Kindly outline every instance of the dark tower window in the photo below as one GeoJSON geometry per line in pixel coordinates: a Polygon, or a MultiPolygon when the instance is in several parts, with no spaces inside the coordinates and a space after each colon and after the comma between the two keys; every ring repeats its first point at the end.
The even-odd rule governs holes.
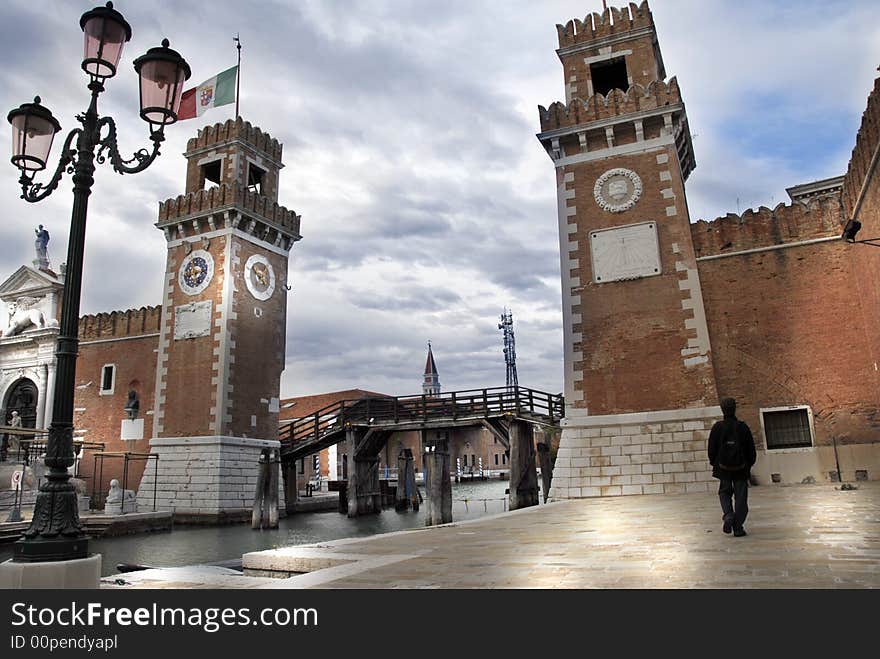
{"type": "Polygon", "coordinates": [[[219,186],[221,182],[221,160],[218,159],[203,165],[201,167],[203,181],[201,186],[205,189],[209,188],[211,183],[219,186]]]}
{"type": "Polygon", "coordinates": [[[593,92],[599,94],[606,95],[613,89],[617,88],[625,92],[629,87],[625,58],[622,57],[606,61],[595,63],[590,65],[593,92]]]}
{"type": "Polygon", "coordinates": [[[100,394],[110,394],[114,393],[115,385],[115,365],[109,364],[102,367],[101,382],[100,394]]]}
{"type": "Polygon", "coordinates": [[[248,168],[248,181],[247,186],[250,191],[262,195],[263,193],[263,185],[266,172],[252,163],[249,163],[248,168]]]}

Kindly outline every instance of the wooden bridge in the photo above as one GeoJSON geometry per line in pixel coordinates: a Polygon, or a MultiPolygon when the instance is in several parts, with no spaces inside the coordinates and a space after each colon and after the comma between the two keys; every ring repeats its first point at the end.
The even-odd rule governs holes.
{"type": "MultiPolygon", "coordinates": [[[[531,425],[558,426],[565,413],[562,394],[552,394],[523,387],[498,387],[433,395],[381,396],[339,401],[308,416],[283,425],[280,430],[282,472],[288,501],[295,500],[297,490],[295,461],[345,441],[350,468],[348,482],[349,516],[379,511],[379,453],[394,432],[481,425],[490,430],[509,451],[511,467],[510,500],[512,509],[537,503],[536,457],[531,425]]],[[[426,473],[429,461],[438,463],[429,471],[439,475],[438,484],[445,477],[444,485],[437,485],[437,496],[446,499],[449,465],[448,445],[443,442],[425,442],[426,473]]],[[[437,510],[446,507],[437,502],[437,510]]],[[[428,486],[430,510],[431,488],[428,486]]],[[[447,516],[438,514],[437,521],[447,516]]]]}

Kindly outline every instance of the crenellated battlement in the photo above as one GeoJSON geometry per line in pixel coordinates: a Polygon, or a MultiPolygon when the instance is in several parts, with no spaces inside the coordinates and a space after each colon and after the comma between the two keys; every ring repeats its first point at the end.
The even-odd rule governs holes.
{"type": "Polygon", "coordinates": [[[251,146],[256,150],[262,152],[277,162],[281,161],[283,145],[266,133],[239,117],[235,119],[230,119],[225,122],[207,126],[199,130],[197,136],[187,141],[187,153],[208,148],[235,140],[241,141],[251,146]]]}
{"type": "Polygon", "coordinates": [[[115,311],[82,316],[79,320],[79,339],[83,341],[112,338],[123,338],[158,333],[160,329],[162,306],[151,306],[121,311],[115,311]]]}
{"type": "Polygon", "coordinates": [[[631,3],[627,6],[619,8],[610,7],[599,13],[595,12],[587,15],[583,20],[577,19],[570,20],[564,25],[556,24],[559,40],[559,47],[563,48],[630,31],[641,28],[654,27],[653,18],[647,0],[644,0],[641,4],[631,3]]]}
{"type": "MultiPolygon", "coordinates": [[[[176,224],[213,211],[219,213],[225,210],[235,209],[257,215],[261,219],[298,240],[301,216],[265,196],[253,192],[241,185],[223,184],[205,190],[200,190],[166,200],[159,205],[159,219],[157,224],[160,228],[176,224]]],[[[217,219],[217,227],[223,226],[223,220],[217,219]]]]}
{"type": "Polygon", "coordinates": [[[665,106],[683,103],[677,79],[674,77],[667,82],[656,81],[645,87],[634,83],[626,93],[615,88],[606,95],[596,94],[585,100],[576,97],[568,105],[556,101],[547,108],[539,105],[539,112],[542,132],[604,120],[641,111],[657,109],[665,106]]]}
{"type": "Polygon", "coordinates": [[[842,197],[845,213],[848,218],[853,218],[859,210],[860,201],[865,191],[865,184],[870,176],[876,176],[876,172],[871,172],[872,167],[876,168],[876,162],[880,148],[880,78],[876,78],[873,89],[868,98],[867,107],[863,115],[861,125],[856,137],[856,141],[845,177],[843,186],[842,197]]]}
{"type": "Polygon", "coordinates": [[[762,206],[757,209],[748,209],[740,215],[730,213],[712,221],[700,220],[690,225],[695,253],[697,258],[819,238],[840,236],[844,217],[839,198],[813,199],[806,203],[780,204],[773,208],[762,206]]]}

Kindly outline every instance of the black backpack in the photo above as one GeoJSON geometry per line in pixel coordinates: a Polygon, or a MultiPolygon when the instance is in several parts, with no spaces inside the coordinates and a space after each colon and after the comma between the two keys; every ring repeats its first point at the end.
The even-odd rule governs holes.
{"type": "Polygon", "coordinates": [[[723,469],[729,471],[737,471],[746,467],[746,460],[738,430],[739,422],[735,422],[731,424],[726,424],[722,431],[721,441],[718,458],[718,466],[723,469]]]}

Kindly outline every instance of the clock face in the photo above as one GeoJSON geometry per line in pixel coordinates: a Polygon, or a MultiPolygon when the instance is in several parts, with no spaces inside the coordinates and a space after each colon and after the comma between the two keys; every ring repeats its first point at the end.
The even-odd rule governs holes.
{"type": "Polygon", "coordinates": [[[212,256],[205,250],[194,250],[184,259],[179,272],[179,283],[182,290],[190,295],[195,295],[205,290],[210,283],[213,275],[214,265],[212,256]]]}
{"type": "Polygon", "coordinates": [[[272,295],[275,289],[276,280],[274,271],[271,264],[265,256],[257,254],[250,256],[245,265],[244,277],[248,289],[255,299],[262,300],[268,300],[272,295]]]}
{"type": "Polygon", "coordinates": [[[597,180],[594,187],[594,197],[598,205],[607,212],[619,213],[633,208],[639,200],[642,193],[642,182],[639,176],[633,171],[622,168],[615,168],[604,173],[597,180]]]}

